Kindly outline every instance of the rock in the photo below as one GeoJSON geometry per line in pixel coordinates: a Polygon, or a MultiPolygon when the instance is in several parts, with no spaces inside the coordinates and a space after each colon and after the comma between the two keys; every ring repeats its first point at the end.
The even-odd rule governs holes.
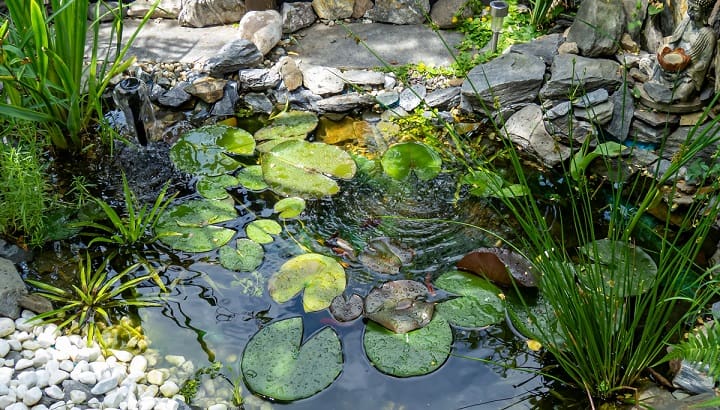
{"type": "Polygon", "coordinates": [[[15,321],[8,317],[0,317],[0,337],[5,337],[10,335],[14,333],[16,328],[15,327],[15,321]]]}
{"type": "Polygon", "coordinates": [[[338,95],[323,99],[316,102],[317,109],[321,112],[346,112],[354,109],[372,105],[374,99],[370,96],[365,94],[353,93],[348,93],[346,94],[338,95]]]}
{"type": "Polygon", "coordinates": [[[633,40],[638,40],[644,23],[646,19],[648,6],[648,0],[623,0],[623,6],[625,10],[625,14],[626,20],[625,25],[627,33],[633,40]]]}
{"type": "Polygon", "coordinates": [[[534,101],[537,97],[544,77],[545,65],[542,60],[536,57],[517,53],[507,53],[487,63],[478,65],[469,72],[462,86],[461,94],[471,105],[475,111],[495,110],[515,104],[534,101]]]}
{"type": "Polygon", "coordinates": [[[233,81],[228,81],[223,90],[223,95],[221,99],[215,103],[210,112],[211,115],[216,116],[231,116],[235,114],[235,107],[239,99],[238,86],[237,82],[233,81]]]}
{"type": "Polygon", "coordinates": [[[581,55],[588,57],[612,56],[617,51],[619,42],[624,31],[626,18],[622,0],[589,0],[581,2],[574,20],[568,31],[567,41],[577,43],[581,55]]]}
{"type": "Polygon", "coordinates": [[[10,346],[8,342],[9,341],[3,340],[5,339],[0,338],[0,358],[4,358],[9,352],[10,350],[10,346]]]}
{"type": "Polygon", "coordinates": [[[179,108],[187,103],[192,100],[192,95],[186,92],[184,89],[190,85],[188,82],[180,82],[174,87],[158,96],[157,103],[163,106],[175,108],[179,108]]]}
{"type": "Polygon", "coordinates": [[[199,27],[203,27],[238,22],[246,12],[246,8],[243,1],[231,0],[183,0],[182,9],[178,16],[179,23],[184,26],[199,27]]]}
{"type": "Polygon", "coordinates": [[[611,120],[614,108],[614,106],[612,102],[607,101],[587,108],[579,108],[574,111],[574,115],[578,118],[590,121],[596,124],[603,125],[607,123],[611,120]]]}
{"type": "Polygon", "coordinates": [[[340,76],[344,82],[355,85],[364,86],[364,85],[371,86],[380,86],[384,84],[385,80],[385,75],[382,73],[374,71],[362,70],[348,70],[342,72],[340,76]]]}
{"type": "Polygon", "coordinates": [[[88,20],[94,21],[97,17],[102,22],[110,22],[114,20],[115,14],[120,13],[124,17],[129,14],[129,10],[126,8],[121,9],[123,10],[118,10],[119,3],[115,1],[109,1],[105,2],[98,2],[94,4],[90,4],[88,8],[88,20]]]}
{"type": "Polygon", "coordinates": [[[303,75],[296,63],[295,60],[289,57],[281,57],[278,61],[275,67],[277,68],[279,73],[286,88],[290,91],[294,91],[303,84],[303,75]]]}
{"type": "Polygon", "coordinates": [[[265,10],[263,11],[250,11],[243,16],[239,24],[239,37],[251,41],[255,44],[262,55],[266,54],[275,47],[282,37],[283,29],[283,23],[282,16],[276,10],[265,10]]]}
{"type": "MultiPolygon", "coordinates": [[[[183,7],[182,0],[160,0],[158,6],[154,11],[151,18],[157,18],[174,19],[178,18],[183,7]]],[[[136,0],[131,3],[127,13],[128,16],[133,17],[144,17],[156,1],[154,0],[136,0]]]]}
{"type": "Polygon", "coordinates": [[[260,11],[273,10],[277,8],[276,0],[245,0],[245,5],[248,11],[260,11]]]}
{"type": "Polygon", "coordinates": [[[421,24],[425,22],[425,16],[430,13],[430,4],[429,0],[376,0],[374,6],[365,13],[364,17],[372,20],[375,22],[382,22],[402,25],[407,24],[421,24]]]}
{"type": "Polygon", "coordinates": [[[432,6],[430,14],[431,19],[440,29],[449,28],[453,28],[457,26],[459,21],[472,16],[472,10],[468,4],[469,0],[437,0],[432,6]]]}
{"type": "Polygon", "coordinates": [[[633,140],[642,143],[659,144],[668,134],[668,130],[663,127],[654,127],[636,119],[634,119],[630,125],[630,135],[633,140]]]}
{"type": "Polygon", "coordinates": [[[383,109],[394,108],[399,102],[399,93],[395,91],[384,91],[379,93],[375,97],[376,101],[378,102],[383,109]]]}
{"type": "Polygon", "coordinates": [[[20,313],[20,308],[17,302],[19,298],[28,294],[25,284],[16,269],[13,263],[9,259],[0,258],[0,315],[8,318],[15,319],[19,317],[20,313]]]}
{"type": "Polygon", "coordinates": [[[645,22],[643,30],[640,39],[640,43],[643,50],[653,52],[657,51],[664,42],[664,36],[661,30],[657,27],[656,16],[648,16],[645,22]]]}
{"type": "Polygon", "coordinates": [[[284,2],[281,7],[282,23],[282,31],[286,34],[295,32],[303,28],[311,26],[316,21],[317,17],[313,9],[312,3],[308,2],[296,2],[290,3],[284,2]]]}
{"type": "Polygon", "coordinates": [[[39,387],[35,386],[27,390],[24,395],[23,400],[23,404],[28,406],[32,406],[38,403],[41,399],[43,395],[42,391],[39,387]]]}
{"type": "Polygon", "coordinates": [[[566,41],[558,46],[558,54],[560,55],[567,54],[571,54],[575,55],[579,54],[579,49],[576,42],[568,42],[566,41]]]}
{"type": "Polygon", "coordinates": [[[226,74],[232,73],[244,68],[250,68],[256,66],[262,61],[263,57],[258,48],[253,42],[245,39],[236,39],[224,45],[219,51],[217,55],[209,58],[205,64],[204,68],[211,76],[221,78],[226,74]]]}
{"type": "Polygon", "coordinates": [[[175,382],[171,381],[165,381],[160,387],[160,391],[163,396],[167,397],[171,397],[178,393],[180,389],[178,385],[175,382]]]}
{"type": "Polygon", "coordinates": [[[611,93],[623,83],[619,73],[620,65],[616,62],[608,59],[590,58],[578,56],[561,54],[554,58],[551,70],[551,77],[540,90],[540,96],[542,100],[552,100],[567,99],[570,89],[579,89],[587,93],[603,87],[611,93]]]}
{"type": "Polygon", "coordinates": [[[147,373],[147,381],[151,384],[159,386],[163,384],[166,379],[165,374],[159,370],[155,369],[153,369],[147,373]]]}
{"type": "Polygon", "coordinates": [[[118,377],[110,377],[100,380],[98,380],[96,384],[92,387],[91,392],[94,395],[101,395],[106,393],[118,386],[118,377]]]}
{"type": "Polygon", "coordinates": [[[281,79],[280,74],[278,70],[272,69],[259,68],[257,69],[243,69],[238,72],[238,84],[241,90],[264,91],[268,89],[274,88],[280,83],[281,79]]]}
{"type": "Polygon", "coordinates": [[[312,6],[318,17],[328,20],[333,20],[349,18],[353,14],[354,0],[312,0],[312,6]]]}
{"type": "MultiPolygon", "coordinates": [[[[705,135],[717,135],[720,131],[720,125],[716,123],[709,123],[698,127],[693,131],[695,127],[687,126],[681,126],[667,137],[665,141],[665,148],[662,152],[662,158],[671,159],[682,149],[687,146],[688,140],[695,138],[699,138],[705,135]]],[[[714,153],[718,147],[718,143],[710,145],[696,154],[696,158],[701,159],[706,161],[710,161],[714,153]]]]}
{"type": "Polygon", "coordinates": [[[564,101],[555,105],[550,109],[545,112],[544,117],[548,120],[553,120],[565,116],[569,113],[572,106],[572,103],[568,101],[564,101]]]}
{"type": "Polygon", "coordinates": [[[399,98],[399,103],[400,107],[409,112],[413,110],[418,107],[425,97],[427,93],[425,86],[421,84],[415,84],[408,88],[406,88],[400,93],[399,98]]]}
{"type": "Polygon", "coordinates": [[[639,108],[634,111],[634,117],[639,120],[643,121],[645,123],[654,127],[661,127],[666,125],[673,128],[679,124],[679,116],[675,114],[652,111],[643,108],[639,108]]]}
{"type": "Polygon", "coordinates": [[[540,36],[529,42],[510,45],[509,52],[524,54],[540,58],[546,65],[548,68],[552,63],[553,59],[558,53],[558,49],[563,40],[561,35],[558,33],[540,36]]]}
{"type": "Polygon", "coordinates": [[[52,303],[46,298],[39,294],[29,294],[27,295],[21,295],[18,299],[18,305],[23,308],[27,309],[33,312],[38,314],[47,312],[53,309],[52,303]]]}
{"type": "Polygon", "coordinates": [[[340,71],[338,69],[329,67],[302,65],[300,68],[302,72],[303,80],[303,85],[309,90],[315,94],[322,96],[332,94],[339,94],[344,88],[345,84],[342,79],[340,71]]]}
{"type": "Polygon", "coordinates": [[[433,108],[447,109],[459,105],[460,95],[460,87],[450,87],[448,88],[436,89],[425,96],[425,102],[428,107],[433,108]]]}
{"type": "Polygon", "coordinates": [[[553,167],[571,156],[571,149],[561,144],[560,144],[546,131],[543,120],[543,115],[541,107],[535,104],[530,104],[511,116],[505,124],[502,133],[506,138],[535,154],[537,158],[547,166],[553,167]]]}
{"type": "Polygon", "coordinates": [[[288,104],[291,108],[301,110],[309,110],[313,111],[317,110],[317,102],[322,99],[322,97],[304,88],[299,88],[293,91],[283,90],[275,90],[272,94],[275,100],[278,105],[284,105],[288,104]]]}
{"type": "Polygon", "coordinates": [[[190,85],[185,87],[184,91],[210,104],[220,100],[223,96],[223,90],[228,81],[211,77],[203,77],[196,80],[190,85]]]}
{"type": "Polygon", "coordinates": [[[359,19],[363,17],[367,11],[373,7],[373,0],[354,0],[353,11],[351,17],[355,19],[359,19]]]}
{"type": "Polygon", "coordinates": [[[585,108],[593,106],[608,101],[609,95],[606,89],[601,88],[582,95],[574,99],[572,103],[574,107],[581,108],[585,108]]]}
{"type": "Polygon", "coordinates": [[[634,115],[635,110],[634,99],[625,83],[617,91],[610,96],[610,100],[613,104],[613,109],[612,118],[605,128],[606,132],[615,138],[620,141],[625,141],[629,135],[630,125],[634,115]]]}
{"type": "Polygon", "coordinates": [[[60,400],[64,398],[64,393],[62,389],[56,385],[50,385],[50,386],[44,389],[44,393],[51,399],[60,400]]]}
{"type": "Polygon", "coordinates": [[[259,93],[249,93],[244,96],[243,101],[246,106],[251,109],[253,113],[258,113],[271,114],[274,108],[271,101],[265,94],[259,93]]]}
{"type": "Polygon", "coordinates": [[[705,372],[695,366],[695,365],[683,360],[678,371],[675,375],[672,382],[675,387],[681,388],[693,394],[708,393],[714,392],[714,388],[715,382],[713,378],[708,376],[705,372]]]}

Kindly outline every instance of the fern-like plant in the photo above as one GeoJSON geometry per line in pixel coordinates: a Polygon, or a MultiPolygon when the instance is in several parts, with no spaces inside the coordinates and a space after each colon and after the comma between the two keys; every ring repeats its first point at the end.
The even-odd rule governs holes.
{"type": "Polygon", "coordinates": [[[680,359],[684,360],[716,381],[720,381],[720,325],[713,321],[712,323],[697,329],[692,333],[688,335],[687,339],[676,345],[674,345],[672,350],[662,361],[667,361],[675,359],[680,359]]]}

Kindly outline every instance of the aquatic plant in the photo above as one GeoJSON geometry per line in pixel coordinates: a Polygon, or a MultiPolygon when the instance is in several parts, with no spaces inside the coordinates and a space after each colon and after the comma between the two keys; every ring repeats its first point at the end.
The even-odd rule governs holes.
{"type": "Polygon", "coordinates": [[[137,294],[135,288],[139,284],[154,277],[150,274],[133,277],[131,276],[143,265],[139,263],[133,264],[121,271],[109,277],[110,273],[108,267],[111,257],[107,258],[93,271],[92,259],[88,253],[84,258],[80,257],[78,261],[77,278],[77,284],[73,284],[70,291],[36,280],[25,280],[31,285],[39,289],[38,293],[58,305],[56,309],[35,316],[31,319],[39,324],[52,323],[57,323],[59,329],[68,328],[69,331],[80,330],[86,337],[87,345],[91,346],[94,340],[102,347],[107,346],[102,337],[101,324],[110,325],[115,314],[130,307],[147,307],[161,305],[153,299],[137,294]]]}
{"type": "Polygon", "coordinates": [[[102,2],[95,3],[95,17],[88,28],[89,0],[50,0],[50,6],[53,12],[49,14],[43,0],[7,0],[6,5],[11,17],[0,26],[0,38],[4,39],[0,47],[0,81],[3,85],[2,92],[3,101],[0,105],[0,115],[36,122],[47,134],[53,146],[62,149],[83,147],[82,134],[102,116],[101,98],[111,79],[131,65],[134,59],[123,60],[136,35],[148,20],[160,1],[155,1],[141,22],[138,28],[123,45],[122,33],[123,3],[108,12],[113,16],[113,34],[104,56],[100,56],[99,34],[102,2]],[[89,63],[85,64],[85,49],[89,31],[92,36],[89,63]]]}

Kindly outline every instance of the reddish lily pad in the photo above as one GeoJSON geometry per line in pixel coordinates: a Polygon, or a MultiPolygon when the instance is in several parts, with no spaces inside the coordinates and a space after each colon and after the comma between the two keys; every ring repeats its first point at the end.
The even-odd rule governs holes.
{"type": "Polygon", "coordinates": [[[425,301],[428,291],[424,284],[410,280],[398,280],[385,283],[381,287],[372,289],[365,301],[365,314],[367,318],[380,324],[389,330],[398,333],[406,333],[425,326],[432,320],[434,305],[425,301]]]}
{"type": "Polygon", "coordinates": [[[480,248],[465,255],[456,265],[458,269],[468,271],[485,277],[489,280],[502,286],[511,286],[514,280],[517,284],[526,287],[537,287],[539,275],[538,274],[529,260],[520,254],[508,249],[500,248],[480,248]]]}

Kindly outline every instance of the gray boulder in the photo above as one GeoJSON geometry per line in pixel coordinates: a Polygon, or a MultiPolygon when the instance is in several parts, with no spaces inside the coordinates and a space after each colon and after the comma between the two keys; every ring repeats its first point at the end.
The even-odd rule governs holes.
{"type": "Polygon", "coordinates": [[[543,163],[549,167],[553,167],[570,157],[571,153],[570,148],[561,144],[551,135],[547,131],[544,124],[542,111],[541,107],[535,104],[530,104],[511,116],[505,124],[504,128],[501,132],[514,143],[531,152],[543,163]]]}
{"type": "Polygon", "coordinates": [[[472,16],[472,11],[468,4],[470,0],[437,0],[433,6],[430,15],[432,22],[438,25],[439,28],[452,28],[457,26],[459,21],[472,16]]]}
{"type": "Polygon", "coordinates": [[[616,62],[608,59],[590,58],[567,54],[562,54],[555,57],[551,69],[551,76],[539,92],[542,100],[563,100],[568,99],[571,90],[580,90],[580,92],[588,93],[599,88],[605,88],[611,92],[618,88],[622,82],[619,71],[620,65],[616,62]]]}
{"type": "Polygon", "coordinates": [[[243,68],[250,68],[259,64],[262,60],[263,56],[256,45],[252,42],[246,39],[236,39],[224,45],[219,51],[217,55],[208,59],[204,68],[211,76],[218,77],[222,77],[226,74],[238,71],[243,68]]]}
{"type": "Polygon", "coordinates": [[[214,116],[231,116],[235,114],[235,108],[236,104],[239,99],[238,89],[238,85],[236,81],[231,81],[224,85],[222,98],[215,103],[212,108],[210,114],[214,116]]]}
{"type": "Polygon", "coordinates": [[[18,299],[28,294],[25,284],[20,276],[13,263],[9,260],[0,257],[0,317],[8,317],[12,319],[17,319],[20,315],[20,308],[18,304],[18,299]]]}
{"type": "Polygon", "coordinates": [[[409,24],[421,24],[425,22],[425,17],[430,11],[430,4],[429,0],[376,0],[374,7],[367,11],[364,16],[376,22],[382,22],[402,25],[409,24]]]}
{"type": "Polygon", "coordinates": [[[612,100],[614,109],[610,123],[606,127],[606,132],[620,141],[625,141],[629,135],[630,125],[635,111],[634,100],[627,85],[625,85],[609,97],[611,102],[612,100]]]}
{"type": "Polygon", "coordinates": [[[536,99],[542,83],[545,71],[545,65],[541,59],[525,54],[507,53],[487,63],[476,66],[467,75],[463,83],[461,91],[463,98],[470,103],[475,111],[483,111],[487,109],[493,111],[514,104],[531,102],[536,99]]]}
{"type": "Polygon", "coordinates": [[[178,16],[179,23],[183,26],[202,27],[232,23],[238,22],[246,12],[246,8],[243,1],[235,0],[183,0],[182,5],[182,9],[178,16]]]}
{"type": "Polygon", "coordinates": [[[243,16],[239,24],[239,37],[253,42],[257,47],[261,54],[266,55],[282,39],[282,17],[276,10],[265,10],[263,11],[250,11],[243,16]]]}
{"type": "Polygon", "coordinates": [[[541,58],[548,68],[552,64],[553,59],[558,53],[558,49],[563,40],[562,36],[558,33],[550,34],[539,37],[529,42],[511,45],[508,51],[515,53],[525,54],[541,58]]]}
{"type": "Polygon", "coordinates": [[[283,3],[281,10],[282,20],[282,29],[283,33],[292,33],[309,26],[313,24],[317,18],[317,17],[313,9],[312,3],[304,2],[295,2],[291,3],[283,3]]]}
{"type": "Polygon", "coordinates": [[[624,6],[622,0],[586,0],[581,2],[576,16],[568,32],[567,41],[576,43],[581,55],[589,57],[611,56],[617,51],[620,39],[625,29],[625,23],[626,19],[624,6]]]}
{"type": "Polygon", "coordinates": [[[261,91],[274,88],[279,84],[281,80],[279,72],[275,70],[260,68],[254,69],[243,69],[238,72],[238,82],[242,90],[261,91]]]}
{"type": "Polygon", "coordinates": [[[330,94],[339,94],[344,88],[345,84],[342,79],[340,71],[336,68],[320,66],[313,66],[304,64],[300,66],[302,72],[303,84],[306,88],[315,94],[323,96],[330,94]]]}
{"type": "Polygon", "coordinates": [[[334,20],[348,18],[353,14],[354,6],[354,0],[312,0],[312,6],[318,17],[328,20],[334,20]]]}

